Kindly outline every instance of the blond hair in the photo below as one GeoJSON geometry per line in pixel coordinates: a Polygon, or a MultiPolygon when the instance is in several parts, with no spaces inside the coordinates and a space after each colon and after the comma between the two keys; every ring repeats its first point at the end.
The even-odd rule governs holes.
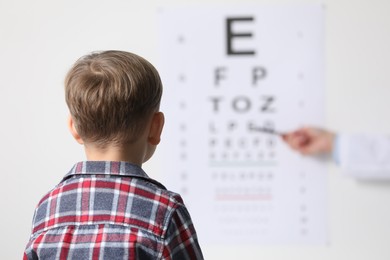
{"type": "Polygon", "coordinates": [[[109,144],[133,143],[145,129],[147,122],[153,112],[158,111],[162,94],[162,82],[156,69],[145,59],[135,54],[122,51],[104,51],[102,52],[95,52],[80,58],[73,66],[68,73],[65,80],[65,97],[76,129],[84,142],[91,142],[103,147],[109,144]]]}

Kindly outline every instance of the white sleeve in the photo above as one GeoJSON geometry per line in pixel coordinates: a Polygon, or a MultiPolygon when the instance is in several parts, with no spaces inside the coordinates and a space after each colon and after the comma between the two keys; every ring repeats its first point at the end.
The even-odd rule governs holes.
{"type": "Polygon", "coordinates": [[[357,178],[364,179],[370,179],[374,180],[379,179],[390,179],[390,136],[380,135],[362,135],[364,134],[346,135],[342,134],[337,137],[338,160],[344,174],[357,178]]]}

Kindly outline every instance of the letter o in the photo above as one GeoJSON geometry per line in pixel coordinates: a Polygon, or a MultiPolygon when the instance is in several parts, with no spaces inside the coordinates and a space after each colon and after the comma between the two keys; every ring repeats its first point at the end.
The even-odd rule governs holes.
{"type": "Polygon", "coordinates": [[[248,97],[243,96],[239,96],[239,97],[234,98],[232,104],[233,109],[237,112],[242,113],[249,111],[251,107],[251,102],[248,97]]]}

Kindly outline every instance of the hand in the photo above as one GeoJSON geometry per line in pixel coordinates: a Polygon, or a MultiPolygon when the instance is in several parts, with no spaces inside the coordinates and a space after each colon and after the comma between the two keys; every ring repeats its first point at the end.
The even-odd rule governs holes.
{"type": "Polygon", "coordinates": [[[288,133],[282,134],[282,138],[292,149],[297,151],[305,155],[314,155],[329,154],[333,152],[333,145],[335,134],[329,131],[323,129],[311,127],[304,127],[288,133]]]}

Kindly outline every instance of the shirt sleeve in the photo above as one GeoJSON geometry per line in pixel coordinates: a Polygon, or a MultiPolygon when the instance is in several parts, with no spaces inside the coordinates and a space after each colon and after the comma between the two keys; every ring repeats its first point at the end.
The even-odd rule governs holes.
{"type": "Polygon", "coordinates": [[[32,240],[30,240],[27,245],[23,255],[23,260],[37,260],[39,259],[37,255],[33,249],[33,245],[32,240]]]}
{"type": "Polygon", "coordinates": [[[187,210],[183,204],[176,209],[171,218],[166,235],[165,240],[163,252],[163,259],[182,260],[193,260],[204,259],[198,241],[197,235],[193,224],[190,216],[187,210]]]}
{"type": "Polygon", "coordinates": [[[340,165],[340,157],[339,152],[340,154],[339,149],[340,151],[339,144],[339,135],[338,136],[337,134],[333,140],[333,145],[332,158],[334,162],[338,165],[340,165]]]}
{"type": "Polygon", "coordinates": [[[343,174],[360,179],[369,179],[376,180],[385,179],[390,180],[390,137],[385,135],[377,135],[357,134],[351,135],[343,134],[339,134],[335,141],[335,149],[333,155],[336,161],[341,167],[343,174]]]}

